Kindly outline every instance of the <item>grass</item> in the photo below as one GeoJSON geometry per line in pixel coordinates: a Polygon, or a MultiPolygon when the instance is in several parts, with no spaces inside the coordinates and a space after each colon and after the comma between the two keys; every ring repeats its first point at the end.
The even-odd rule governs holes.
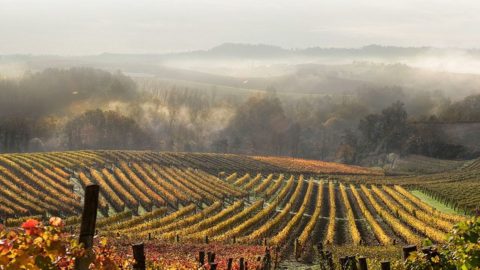
{"type": "Polygon", "coordinates": [[[424,202],[430,205],[440,211],[445,212],[443,213],[457,214],[461,214],[461,213],[448,206],[428,195],[419,190],[414,190],[410,192],[424,202]]]}

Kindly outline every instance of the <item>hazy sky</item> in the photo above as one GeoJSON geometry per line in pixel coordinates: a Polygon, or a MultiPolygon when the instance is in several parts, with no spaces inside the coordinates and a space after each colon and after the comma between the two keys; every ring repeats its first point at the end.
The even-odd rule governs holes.
{"type": "Polygon", "coordinates": [[[133,0],[129,1],[113,0],[29,0],[0,0],[0,54],[21,53],[48,54],[93,54],[105,52],[128,53],[158,53],[209,48],[225,42],[258,43],[277,45],[287,48],[299,48],[315,46],[328,47],[356,47],[371,44],[410,46],[465,47],[480,48],[480,0],[424,0],[354,0],[350,1],[342,0],[288,0],[167,0],[133,0]]]}

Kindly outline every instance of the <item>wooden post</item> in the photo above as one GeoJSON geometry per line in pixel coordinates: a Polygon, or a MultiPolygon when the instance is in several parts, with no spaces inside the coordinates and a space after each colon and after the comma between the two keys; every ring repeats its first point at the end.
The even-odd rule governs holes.
{"type": "Polygon", "coordinates": [[[153,239],[151,237],[151,233],[149,231],[148,236],[148,240],[149,240],[153,239]]]}
{"type": "Polygon", "coordinates": [[[382,261],[381,264],[381,270],[390,270],[391,268],[390,262],[388,261],[382,261]]]}
{"type": "Polygon", "coordinates": [[[233,244],[236,244],[236,236],[233,236],[233,244]]]}
{"type": "Polygon", "coordinates": [[[319,244],[318,242],[316,246],[317,246],[318,253],[319,252],[320,253],[323,249],[323,243],[319,242],[319,244]]]}
{"type": "Polygon", "coordinates": [[[333,256],[331,252],[330,251],[326,251],[329,253],[327,253],[327,257],[328,265],[330,270],[334,270],[335,267],[334,266],[333,256]]]}
{"type": "Polygon", "coordinates": [[[434,257],[438,255],[440,255],[439,254],[437,250],[434,246],[427,246],[429,247],[424,247],[423,246],[422,251],[426,256],[427,260],[429,260],[434,257]]]}
{"type": "Polygon", "coordinates": [[[346,269],[347,257],[341,257],[340,259],[339,257],[340,269],[342,270],[346,269]]]}
{"type": "Polygon", "coordinates": [[[76,259],[75,266],[75,270],[84,270],[88,269],[93,255],[91,249],[93,245],[93,240],[95,232],[95,228],[97,215],[98,204],[99,190],[99,186],[95,184],[91,184],[86,186],[85,190],[84,205],[81,222],[79,241],[87,251],[87,253],[84,257],[76,259]]]}
{"type": "Polygon", "coordinates": [[[358,261],[359,265],[359,270],[368,270],[367,261],[365,257],[359,257],[358,261]]]}
{"type": "Polygon", "coordinates": [[[215,262],[215,258],[216,256],[215,252],[212,252],[210,256],[210,263],[211,263],[215,262]]]}
{"type": "Polygon", "coordinates": [[[266,270],[270,270],[271,266],[271,257],[270,250],[267,246],[265,253],[263,265],[263,269],[266,270]]]}
{"type": "Polygon", "coordinates": [[[205,244],[208,244],[209,243],[209,239],[207,234],[205,237],[205,244]]]}
{"type": "Polygon", "coordinates": [[[407,245],[402,248],[403,255],[403,259],[406,260],[409,256],[412,253],[417,251],[417,247],[414,245],[407,245]]]}
{"type": "Polygon", "coordinates": [[[200,251],[199,254],[199,262],[202,267],[205,263],[205,253],[204,251],[200,251]]]}
{"type": "Polygon", "coordinates": [[[244,259],[245,258],[241,257],[239,262],[239,266],[240,270],[245,270],[245,264],[244,259]]]}
{"type": "Polygon", "coordinates": [[[216,270],[217,268],[217,263],[213,262],[211,263],[210,264],[210,270],[216,270]]]}
{"type": "Polygon", "coordinates": [[[233,259],[231,258],[229,258],[227,264],[227,270],[232,270],[233,259]]]}
{"type": "Polygon", "coordinates": [[[180,242],[180,237],[177,233],[175,237],[175,242],[178,243],[180,242]]]}
{"type": "Polygon", "coordinates": [[[352,270],[357,270],[357,263],[356,256],[348,256],[347,258],[348,264],[348,268],[352,270]]]}
{"type": "Polygon", "coordinates": [[[211,254],[212,254],[209,250],[207,253],[207,261],[208,263],[212,262],[211,259],[211,254]]]}
{"type": "Polygon", "coordinates": [[[297,237],[294,241],[294,254],[296,261],[300,256],[300,245],[299,240],[297,237]]]}
{"type": "Polygon", "coordinates": [[[146,268],[146,261],[144,251],[144,245],[143,243],[139,243],[132,246],[133,250],[133,256],[135,260],[135,262],[133,266],[133,270],[145,270],[146,268]]]}

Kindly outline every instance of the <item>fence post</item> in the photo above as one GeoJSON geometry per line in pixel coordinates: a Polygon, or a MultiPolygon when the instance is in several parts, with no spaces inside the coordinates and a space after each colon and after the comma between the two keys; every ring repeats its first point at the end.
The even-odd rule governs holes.
{"type": "Polygon", "coordinates": [[[271,266],[271,257],[270,250],[267,246],[265,253],[264,260],[264,265],[263,269],[266,270],[270,270],[271,266]]]}
{"type": "Polygon", "coordinates": [[[407,245],[402,248],[403,255],[403,259],[406,260],[409,256],[412,253],[417,251],[417,247],[414,245],[407,245]]]}
{"type": "Polygon", "coordinates": [[[244,259],[245,258],[241,257],[239,262],[239,266],[240,270],[245,270],[245,264],[244,259]]]}
{"type": "Polygon", "coordinates": [[[95,229],[97,214],[99,191],[99,186],[95,184],[91,184],[86,186],[85,190],[84,205],[82,214],[80,232],[79,241],[83,246],[87,252],[85,256],[77,259],[75,263],[75,270],[88,270],[93,255],[91,249],[93,245],[93,240],[95,233],[95,229]]]}
{"type": "Polygon", "coordinates": [[[357,270],[357,263],[356,256],[348,256],[347,258],[348,264],[348,268],[352,270],[357,270]]]}
{"type": "Polygon", "coordinates": [[[199,262],[202,267],[205,263],[205,252],[203,251],[199,251],[199,262]]]}
{"type": "Polygon", "coordinates": [[[381,264],[381,270],[390,270],[391,268],[390,262],[388,261],[382,261],[381,264]]]}
{"type": "Polygon", "coordinates": [[[367,261],[365,257],[359,257],[358,261],[359,263],[359,270],[368,270],[367,261]]]}
{"type": "Polygon", "coordinates": [[[327,258],[329,269],[331,270],[335,269],[334,264],[333,258],[333,254],[329,251],[327,251],[327,258]]]}
{"type": "Polygon", "coordinates": [[[348,257],[341,257],[340,259],[339,257],[340,269],[342,269],[342,270],[346,269],[346,266],[348,257]]]}
{"type": "Polygon", "coordinates": [[[227,264],[227,270],[232,270],[232,266],[233,260],[232,258],[229,258],[227,264]]]}
{"type": "Polygon", "coordinates": [[[295,238],[294,243],[294,255],[296,260],[298,260],[298,259],[301,255],[301,250],[300,243],[298,238],[295,238]]]}
{"type": "Polygon", "coordinates": [[[133,250],[133,256],[135,260],[135,262],[133,266],[133,270],[145,270],[146,268],[145,256],[144,251],[144,245],[143,243],[139,243],[132,246],[133,250]]]}

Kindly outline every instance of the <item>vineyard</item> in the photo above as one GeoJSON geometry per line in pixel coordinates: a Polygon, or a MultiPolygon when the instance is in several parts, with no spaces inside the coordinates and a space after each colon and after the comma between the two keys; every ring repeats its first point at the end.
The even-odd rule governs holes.
{"type": "Polygon", "coordinates": [[[348,177],[341,177],[341,180],[348,183],[359,184],[391,185],[393,183],[404,186],[408,189],[413,189],[421,191],[436,200],[463,214],[473,214],[477,213],[480,206],[480,196],[478,191],[480,190],[480,183],[478,179],[480,175],[480,159],[462,162],[462,166],[440,173],[394,177],[379,177],[375,176],[371,177],[364,176],[348,177]]]}
{"type": "MultiPolygon", "coordinates": [[[[252,157],[237,155],[187,153],[165,153],[134,151],[78,151],[68,152],[0,155],[0,217],[8,227],[18,226],[28,218],[46,219],[50,216],[61,216],[72,232],[78,230],[85,187],[94,183],[100,187],[98,229],[100,235],[123,241],[146,241],[151,249],[172,250],[165,246],[182,244],[196,251],[200,245],[212,245],[219,250],[229,248],[230,256],[247,258],[252,264],[263,251],[261,245],[274,247],[279,258],[300,257],[320,242],[326,246],[391,246],[407,244],[420,244],[426,237],[435,243],[445,243],[447,234],[457,222],[467,220],[466,216],[440,212],[410,193],[411,189],[421,190],[461,209],[474,210],[480,204],[479,185],[474,179],[480,175],[480,161],[467,162],[463,168],[440,174],[394,178],[384,176],[377,170],[327,162],[273,157],[252,157]]],[[[195,253],[185,257],[184,265],[195,261],[195,253]]],[[[185,248],[178,253],[188,253],[185,248]]]]}

